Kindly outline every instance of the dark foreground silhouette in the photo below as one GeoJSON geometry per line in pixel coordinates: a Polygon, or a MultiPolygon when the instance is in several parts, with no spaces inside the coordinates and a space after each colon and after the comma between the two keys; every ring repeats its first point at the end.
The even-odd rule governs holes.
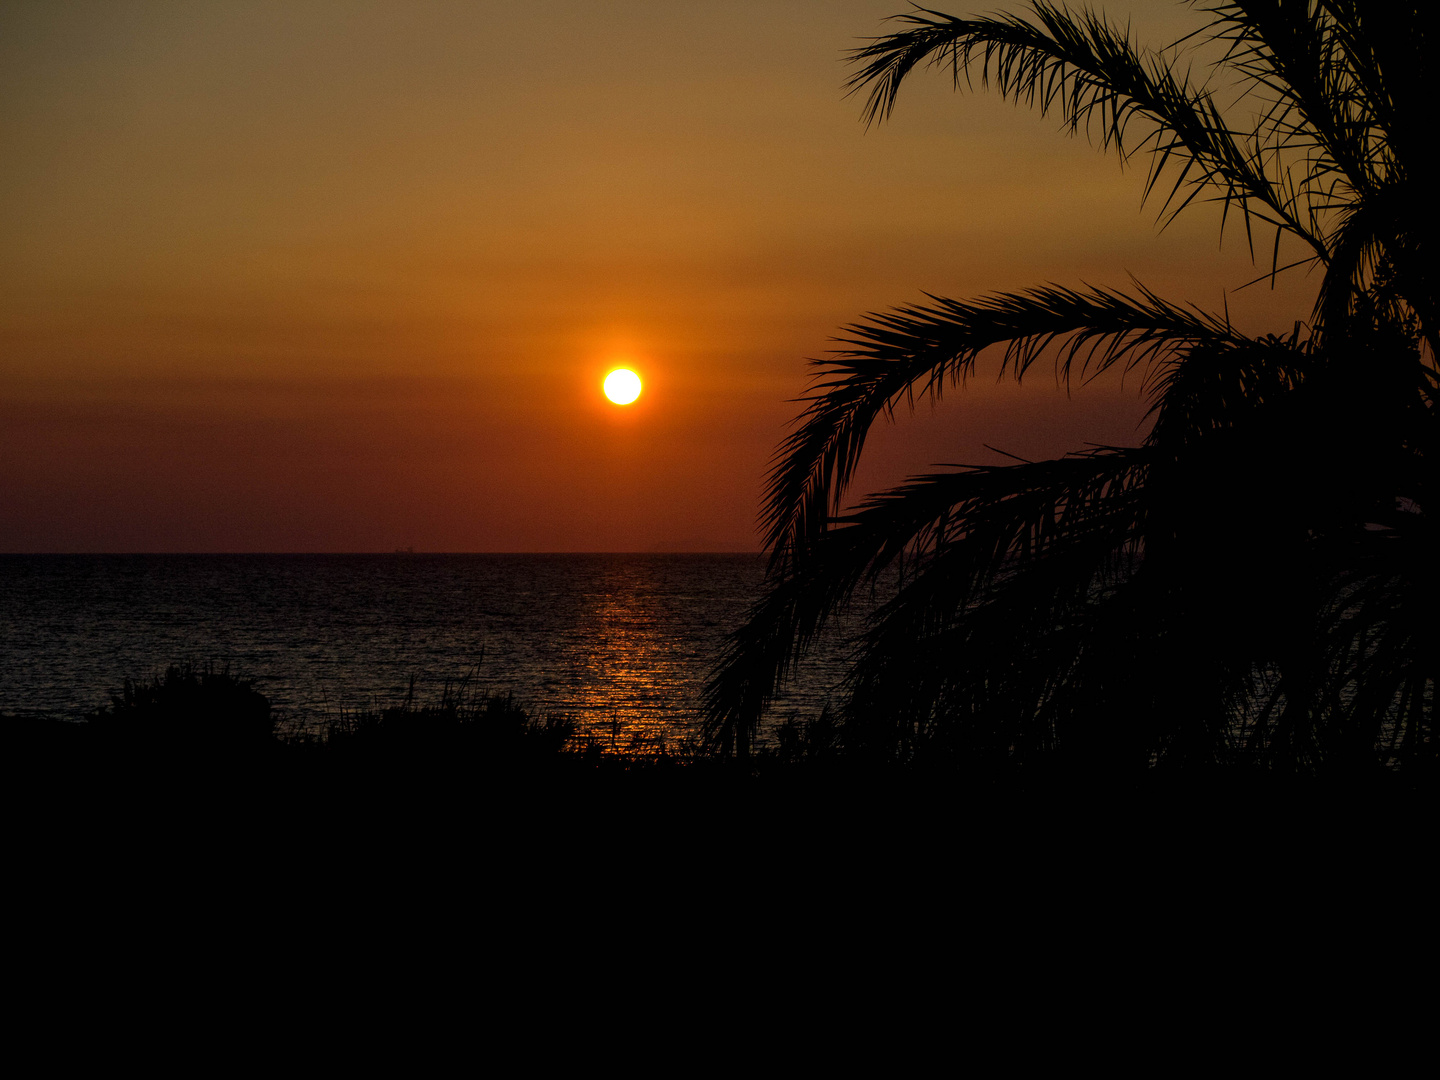
{"type": "Polygon", "coordinates": [[[429,842],[462,836],[490,843],[587,842],[651,849],[760,838],[796,847],[901,839],[912,844],[1007,843],[1022,839],[1107,836],[1145,847],[1203,835],[1242,843],[1247,836],[1386,834],[1432,822],[1434,784],[1425,775],[1374,768],[1321,777],[1283,774],[1263,769],[1104,769],[1059,758],[1019,767],[976,769],[954,759],[898,765],[845,750],[827,735],[826,721],[783,728],[776,743],[743,762],[700,754],[619,755],[577,741],[570,722],[534,716],[509,696],[467,697],[449,688],[438,702],[341,717],[320,734],[280,737],[266,697],[224,668],[173,667],[147,684],[128,681],[110,705],[80,724],[3,718],[5,788],[32,830],[207,837],[238,832],[268,834],[276,843],[360,843],[404,836],[429,842]]]}
{"type": "MultiPolygon", "coordinates": [[[[566,748],[562,724],[539,721],[506,697],[399,707],[337,725],[325,741],[277,738],[265,698],[228,673],[176,669],[152,684],[131,684],[87,724],[0,720],[7,813],[7,883],[24,905],[9,927],[37,959],[16,978],[46,1010],[64,991],[154,1010],[153,978],[167,978],[166,1019],[230,1010],[227,992],[275,1010],[367,1007],[382,1025],[411,1039],[402,1007],[425,1008],[427,1031],[522,1033],[532,1047],[558,1042],[559,1009],[638,1008],[659,997],[687,1015],[747,979],[780,985],[800,1009],[808,994],[852,1024],[851,994],[905,1000],[906,1020],[879,1018],[863,996],[863,1024],[900,1046],[939,1009],[972,1018],[977,994],[1028,1025],[1043,1003],[1070,1014],[1096,996],[1110,1014],[1115,1000],[1096,973],[1135,971],[1133,990],[1172,1013],[1180,1007],[1161,976],[1193,989],[1197,955],[1232,979],[1235,953],[1252,958],[1263,993],[1365,952],[1421,872],[1416,837],[1402,832],[1426,804],[1392,783],[1327,793],[1299,779],[1144,770],[1130,777],[1085,778],[1058,764],[1046,772],[979,775],[945,767],[893,769],[837,752],[822,728],[792,729],[781,745],[738,763],[675,754],[639,759],[566,748]],[[447,1017],[461,1009],[483,1013],[487,1027],[447,1017]]],[[[708,1047],[685,1020],[676,1038],[708,1047]]],[[[1358,984],[1391,985],[1370,972],[1358,984]]],[[[373,1056],[369,1034],[354,1043],[373,1056]]]]}

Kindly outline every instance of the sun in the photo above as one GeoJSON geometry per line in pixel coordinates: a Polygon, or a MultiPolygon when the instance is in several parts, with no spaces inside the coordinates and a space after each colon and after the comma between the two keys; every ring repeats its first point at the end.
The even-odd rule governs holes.
{"type": "Polygon", "coordinates": [[[640,395],[642,386],[640,378],[634,371],[624,368],[617,368],[609,373],[604,380],[604,391],[609,400],[617,404],[624,405],[632,403],[640,395]]]}

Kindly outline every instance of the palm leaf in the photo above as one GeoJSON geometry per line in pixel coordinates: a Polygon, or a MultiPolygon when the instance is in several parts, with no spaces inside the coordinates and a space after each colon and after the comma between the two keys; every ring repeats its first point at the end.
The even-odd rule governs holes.
{"type": "Polygon", "coordinates": [[[949,66],[957,89],[977,76],[983,87],[993,83],[1002,94],[1046,113],[1058,109],[1072,131],[1085,130],[1126,158],[1143,151],[1151,155],[1152,167],[1145,191],[1154,191],[1173,160],[1179,172],[1162,207],[1162,216],[1173,216],[1201,191],[1210,190],[1229,208],[1239,210],[1249,238],[1254,218],[1304,241],[1322,264],[1328,260],[1328,251],[1287,186],[1266,174],[1266,148],[1257,141],[1241,144],[1209,92],[1176,78],[1174,67],[1157,54],[1139,54],[1127,35],[1090,11],[1077,14],[1045,3],[1035,3],[1033,23],[1012,15],[963,20],[923,8],[895,20],[911,26],[853,51],[852,58],[862,68],[849,82],[852,92],[869,86],[865,115],[868,123],[885,117],[893,110],[901,83],[921,63],[949,66]],[[1142,119],[1143,135],[1135,138],[1130,125],[1142,119]],[[1194,189],[1187,198],[1178,195],[1185,186],[1194,189]]]}
{"type": "Polygon", "coordinates": [[[1096,374],[1118,363],[1129,369],[1151,363],[1201,341],[1231,342],[1239,339],[1224,323],[1197,310],[1169,304],[1140,286],[1136,296],[1092,288],[1083,292],[1056,286],[966,302],[932,298],[932,304],[872,315],[869,323],[850,327],[842,343],[851,346],[815,363],[820,370],[797,428],[777,449],[763,511],[768,543],[777,562],[792,558],[807,542],[822,533],[839,509],[868,432],[875,420],[918,394],[939,396],[946,382],[960,382],[973,373],[981,352],[996,346],[1004,346],[1001,370],[1022,377],[1046,348],[1056,348],[1058,371],[1064,380],[1096,374]]]}
{"type": "Polygon", "coordinates": [[[935,573],[956,574],[963,566],[965,595],[981,594],[989,582],[1024,563],[1045,557],[1116,513],[1143,466],[1133,452],[1105,451],[1058,460],[979,468],[916,477],[898,489],[878,495],[810,541],[798,556],[773,567],[767,594],[732,638],[706,691],[707,739],[716,746],[744,739],[791,668],[835,613],[849,605],[858,587],[908,558],[912,574],[937,559],[941,570],[929,570],[918,595],[930,594],[941,606],[965,601],[935,587],[935,573]]]}

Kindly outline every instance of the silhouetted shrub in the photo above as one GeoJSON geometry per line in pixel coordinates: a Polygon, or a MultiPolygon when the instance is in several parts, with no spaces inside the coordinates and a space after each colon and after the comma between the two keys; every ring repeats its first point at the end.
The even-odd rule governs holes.
{"type": "Polygon", "coordinates": [[[575,737],[575,724],[570,718],[561,716],[534,717],[508,693],[472,697],[468,694],[470,674],[456,680],[446,680],[439,704],[417,706],[414,699],[414,680],[404,704],[375,711],[342,714],[328,723],[324,741],[331,751],[353,755],[396,754],[405,756],[430,755],[438,763],[447,758],[543,757],[563,752],[575,737]]]}
{"type": "Polygon", "coordinates": [[[220,666],[170,665],[163,674],[147,683],[125,679],[120,696],[112,696],[112,705],[93,714],[90,722],[113,738],[136,744],[162,744],[171,750],[256,748],[271,741],[274,723],[269,700],[250,683],[232,674],[228,666],[220,666]]]}

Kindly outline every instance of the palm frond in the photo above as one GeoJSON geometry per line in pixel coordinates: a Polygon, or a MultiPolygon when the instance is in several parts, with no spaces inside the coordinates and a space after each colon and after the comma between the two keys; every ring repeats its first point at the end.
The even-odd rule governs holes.
{"type": "Polygon", "coordinates": [[[1216,20],[1213,26],[1218,40],[1230,43],[1224,62],[1249,81],[1251,88],[1269,102],[1257,128],[1257,142],[1302,152],[1305,156],[1304,187],[1317,192],[1328,183],[1343,182],[1351,191],[1367,193],[1383,171],[1384,142],[1358,91],[1357,76],[1334,19],[1323,7],[1275,0],[1242,0],[1208,8],[1216,20]]]}
{"type": "Polygon", "coordinates": [[[1011,757],[1021,743],[1041,752],[1052,744],[1044,705],[1055,696],[1074,663],[1080,627],[1093,618],[1094,609],[1136,566],[1146,455],[1139,451],[1102,450],[1061,459],[986,470],[969,499],[956,506],[929,538],[931,547],[890,601],[878,609],[857,655],[846,714],[849,731],[870,731],[878,723],[887,732],[882,740],[903,756],[921,743],[955,753],[957,739],[969,752],[1011,757]]]}
{"type": "Polygon", "coordinates": [[[1299,326],[1287,337],[1269,336],[1257,339],[1210,340],[1171,354],[1154,370],[1150,388],[1155,403],[1149,412],[1156,418],[1146,442],[1174,457],[1206,433],[1221,427],[1232,428],[1265,404],[1273,403],[1298,388],[1309,367],[1310,342],[1302,340],[1299,326]]]}
{"type": "Polygon", "coordinates": [[[960,382],[972,373],[982,351],[1003,345],[1002,371],[1021,378],[1045,350],[1055,347],[1058,374],[1065,380],[1097,374],[1118,363],[1129,369],[1150,364],[1198,342],[1233,342],[1239,338],[1225,323],[1196,309],[1169,304],[1139,285],[1134,296],[1099,288],[1080,291],[1053,286],[966,302],[933,298],[931,305],[907,307],[870,317],[870,322],[849,327],[841,343],[851,346],[815,363],[820,370],[796,429],[777,449],[762,515],[775,560],[790,559],[803,544],[823,532],[838,511],[870,427],[902,402],[927,394],[939,397],[946,382],[960,382]]]}
{"type": "Polygon", "coordinates": [[[1355,296],[1372,286],[1382,262],[1400,271],[1396,289],[1419,314],[1428,333],[1434,334],[1434,303],[1428,265],[1412,249],[1433,248],[1436,231],[1435,213],[1415,212],[1429,201],[1409,188],[1423,173],[1433,126],[1430,110],[1423,108],[1431,59],[1425,46],[1427,21],[1413,5],[1398,4],[1365,5],[1364,11],[1352,0],[1295,3],[1284,0],[1242,0],[1211,7],[1221,39],[1231,43],[1227,61],[1271,100],[1256,141],[1300,154],[1298,191],[1309,208],[1313,232],[1323,236],[1331,257],[1316,306],[1316,327],[1348,315],[1355,296]]]}
{"type": "MultiPolygon", "coordinates": [[[[733,637],[706,692],[707,736],[715,746],[744,737],[789,671],[834,614],[850,603],[857,588],[907,557],[912,574],[938,562],[955,587],[937,590],[935,573],[926,568],[926,587],[942,608],[982,594],[992,581],[1036,560],[1046,560],[1087,533],[1102,532],[1129,499],[1142,464],[1137,451],[1098,451],[1057,460],[975,468],[916,477],[898,489],[877,495],[809,542],[803,554],[773,568],[767,593],[733,637]]],[[[1103,546],[1124,543],[1109,535],[1103,546]]]]}
{"type": "Polygon", "coordinates": [[[1034,23],[1009,14],[965,20],[922,8],[895,19],[911,28],[881,37],[852,52],[852,60],[862,66],[848,84],[852,92],[869,87],[864,116],[869,123],[886,117],[893,110],[902,81],[921,63],[950,67],[956,88],[977,78],[983,87],[993,83],[1002,94],[1046,114],[1057,109],[1073,132],[1083,129],[1126,159],[1144,151],[1152,159],[1146,194],[1157,190],[1172,161],[1178,173],[1162,207],[1162,217],[1171,217],[1206,189],[1240,215],[1253,253],[1252,220],[1263,222],[1304,242],[1321,263],[1328,261],[1329,251],[1284,176],[1270,176],[1265,168],[1266,148],[1258,142],[1241,143],[1209,91],[1176,77],[1174,66],[1155,53],[1140,54],[1126,33],[1090,11],[1075,13],[1039,1],[1032,6],[1034,23]],[[1139,119],[1144,133],[1135,138],[1130,126],[1139,119]]]}

